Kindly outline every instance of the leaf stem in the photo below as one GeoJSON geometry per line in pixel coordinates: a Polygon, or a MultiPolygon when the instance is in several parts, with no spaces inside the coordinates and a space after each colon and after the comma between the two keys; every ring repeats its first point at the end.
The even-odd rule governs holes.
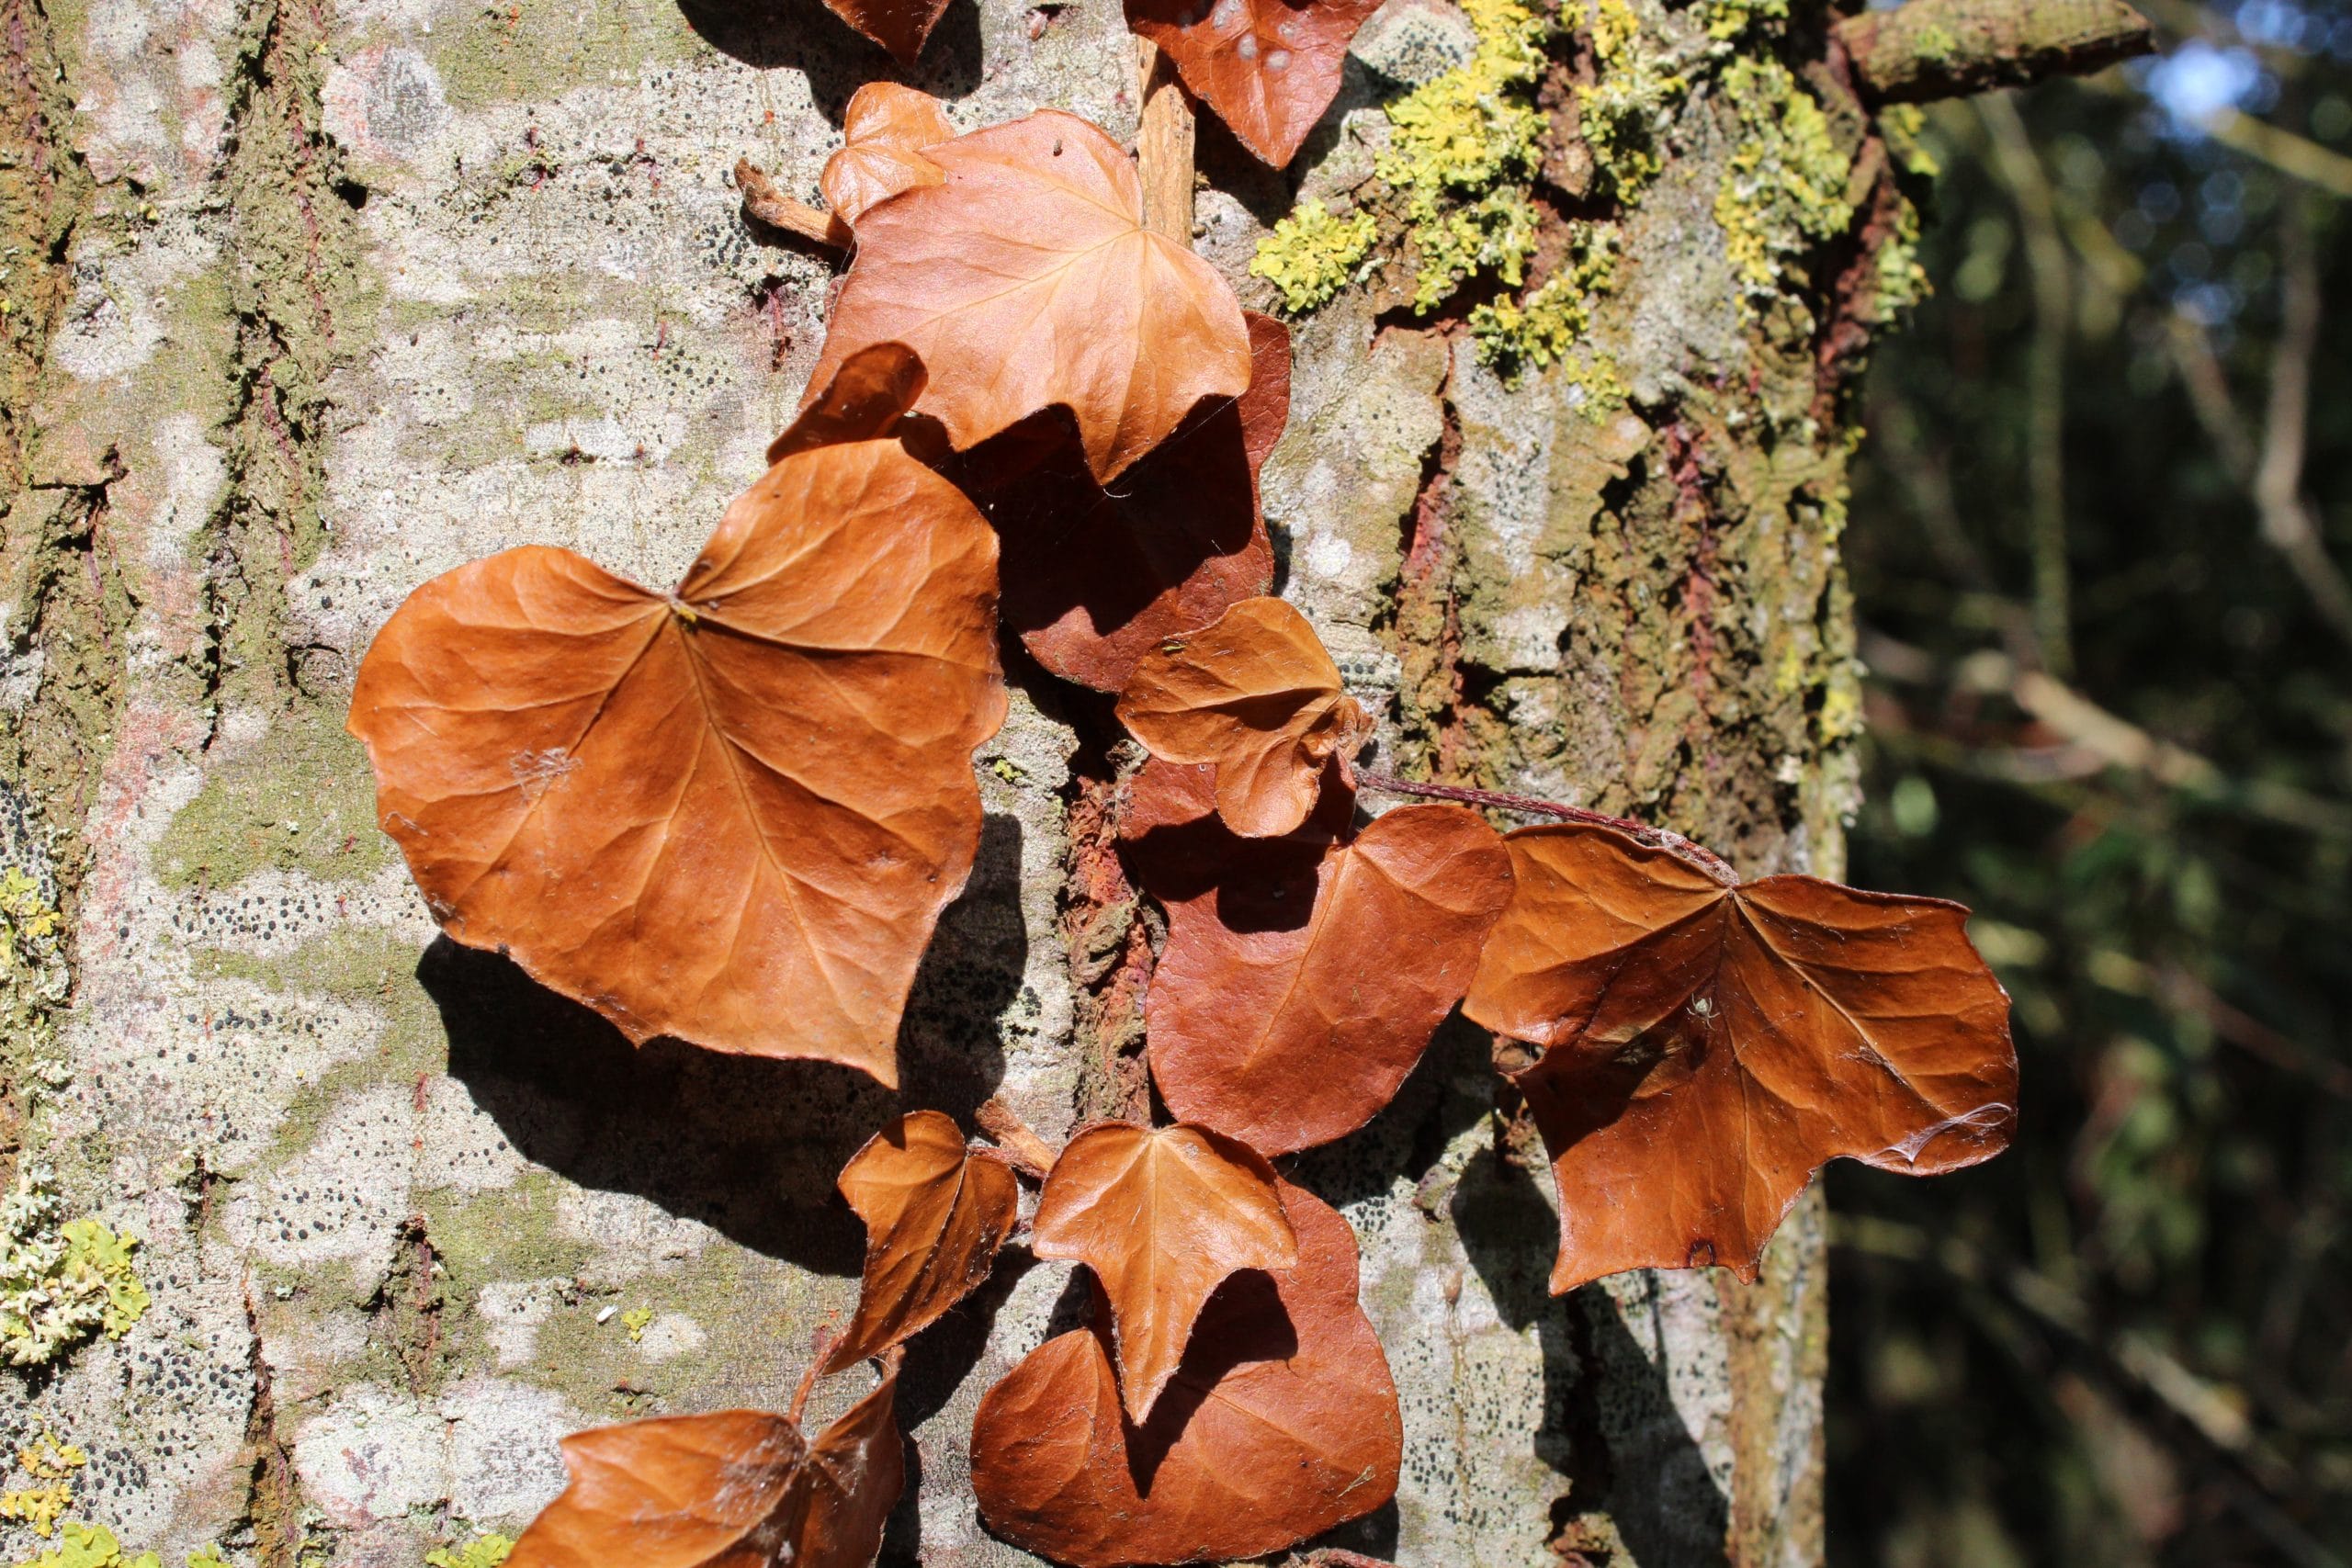
{"type": "Polygon", "coordinates": [[[995,1143],[1016,1169],[1041,1181],[1048,1175],[1057,1157],[1055,1150],[1035,1133],[1001,1096],[993,1095],[974,1111],[974,1121],[983,1134],[995,1143]]]}
{"type": "Polygon", "coordinates": [[[1464,787],[1424,783],[1358,769],[1354,776],[1361,786],[1383,793],[1451,801],[1499,810],[1543,816],[1614,829],[1686,861],[1727,887],[1738,887],[1741,879],[1726,861],[1704,846],[1671,830],[1591,810],[1532,797],[1464,787]]]}

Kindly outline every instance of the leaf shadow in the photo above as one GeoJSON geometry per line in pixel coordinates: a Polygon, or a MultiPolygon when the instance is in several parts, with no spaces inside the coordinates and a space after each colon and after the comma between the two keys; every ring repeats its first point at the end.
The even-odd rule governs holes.
{"type": "MultiPolygon", "coordinates": [[[[819,1272],[854,1277],[863,1269],[864,1230],[834,1190],[840,1167],[900,1105],[899,1097],[855,1070],[831,1063],[728,1055],[662,1038],[637,1047],[596,1012],[538,984],[510,959],[442,937],[426,948],[416,975],[439,1010],[448,1044],[448,1068],[520,1154],[584,1189],[629,1192],[717,1230],[742,1247],[819,1272]]],[[[996,1019],[1017,993],[1027,948],[1018,909],[1021,829],[1015,818],[988,817],[967,892],[944,913],[913,986],[899,1043],[902,1078],[924,1086],[924,1101],[963,1117],[992,1091],[1003,1070],[996,1019]]]]}
{"type": "Polygon", "coordinates": [[[1138,1495],[1148,1498],[1158,1469],[1216,1386],[1233,1370],[1249,1362],[1286,1359],[1298,1353],[1297,1337],[1272,1275],[1261,1269],[1244,1269],[1227,1277],[1215,1291],[1197,1319],[1176,1377],[1162,1391],[1141,1427],[1124,1416],[1128,1467],[1138,1495]]]}
{"type": "Polygon", "coordinates": [[[954,0],[941,17],[915,63],[903,65],[816,0],[679,0],[680,13],[693,31],[717,50],[754,69],[794,68],[806,74],[816,109],[838,128],[849,99],[865,83],[879,80],[898,82],[944,98],[963,97],[980,84],[983,67],[982,19],[977,0],[954,0]]]}
{"type": "MultiPolygon", "coordinates": [[[[1549,1293],[1548,1280],[1557,1237],[1557,1217],[1530,1173],[1487,1147],[1472,1156],[1455,1185],[1449,1210],[1465,1249],[1503,1320],[1515,1330],[1536,1326],[1543,1357],[1544,1414],[1533,1441],[1536,1455],[1569,1481],[1554,1509],[1554,1526],[1566,1531],[1583,1516],[1606,1514],[1634,1562],[1688,1568],[1728,1568],[1730,1503],[1672,1398],[1668,1377],[1672,1355],[1650,1311],[1648,1336],[1610,1291],[1596,1283],[1557,1299],[1549,1293]]],[[[1657,1275],[1639,1275],[1646,1302],[1656,1306],[1657,1275]]]]}

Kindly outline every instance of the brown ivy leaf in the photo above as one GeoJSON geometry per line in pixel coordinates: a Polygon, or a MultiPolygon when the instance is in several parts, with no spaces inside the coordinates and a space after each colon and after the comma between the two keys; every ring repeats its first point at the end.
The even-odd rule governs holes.
{"type": "Polygon", "coordinates": [[[1403,1444],[1396,1394],[1380,1343],[1358,1303],[1357,1247],[1345,1219],[1310,1193],[1283,1182],[1280,1197],[1296,1229],[1299,1262],[1270,1276],[1247,1272],[1227,1282],[1203,1312],[1191,1350],[1148,1421],[1139,1427],[1126,1421],[1102,1321],[1048,1341],[983,1397],[973,1429],[972,1482],[982,1515],[993,1531],[1025,1550],[1080,1568],[1263,1558],[1379,1508],[1395,1495],[1403,1444]]]}
{"type": "Polygon", "coordinates": [[[809,1443],[788,1416],[746,1410],[649,1419],[574,1434],[561,1444],[571,1483],[524,1533],[506,1560],[508,1568],[867,1568],[878,1552],[886,1522],[904,1486],[904,1452],[893,1412],[897,1367],[893,1358],[877,1387],[809,1443]]]}
{"type": "Polygon", "coordinates": [[[368,744],[379,784],[378,813],[445,931],[460,942],[505,952],[543,984],[595,1008],[636,1042],[667,1034],[728,1052],[841,1061],[895,1086],[899,1016],[939,913],[965,885],[982,824],[970,752],[1001,726],[1006,705],[994,640],[995,536],[958,491],[891,442],[856,442],[788,456],[734,502],[673,596],[635,586],[567,550],[528,546],[455,570],[417,590],[376,637],[357,676],[348,727],[368,744]]]}
{"type": "Polygon", "coordinates": [[[912,351],[899,343],[883,343],[870,346],[845,359],[837,372],[769,446],[766,458],[772,465],[797,453],[851,442],[882,439],[894,434],[927,383],[926,370],[912,351]]]}
{"type": "Polygon", "coordinates": [[[1326,763],[1336,763],[1344,781],[1349,757],[1369,733],[1372,722],[1360,705],[1343,691],[1338,670],[1306,617],[1281,599],[1262,598],[1241,601],[1212,626],[1166,642],[1141,659],[1117,705],[1117,717],[1154,756],[1173,762],[1215,765],[1216,812],[1233,830],[1250,837],[1276,837],[1295,830],[1314,807],[1326,763]]]}
{"type": "Polygon", "coordinates": [[[1938,900],[1860,892],[1812,877],[1780,874],[1731,890],[1684,860],[1608,829],[1560,824],[1509,834],[1517,894],[1489,939],[1464,1010],[1479,1024],[1546,1049],[1518,1079],[1551,1151],[1562,1201],[1562,1249],[1551,1280],[1555,1294],[1621,1269],[1722,1264],[1752,1281],[1770,1235],[1821,1165],[1840,1156],[1905,1174],[1930,1175],[1981,1162],[2008,1145],[2018,1088],[2005,993],[1965,936],[1965,908],[1938,900]]]}
{"type": "Polygon", "coordinates": [[[933,1322],[985,1280],[1016,1216],[1018,1198],[1013,1171],[998,1157],[968,1152],[964,1135],[952,1119],[935,1111],[919,1111],[899,1118],[869,1141],[842,1169],[839,1189],[868,1229],[862,1293],[851,1327],[824,1360],[825,1371],[838,1371],[899,1343],[933,1322]]]}
{"type": "Polygon", "coordinates": [[[1111,1303],[1126,1407],[1136,1419],[1144,1419],[1172,1378],[1203,1306],[1222,1280],[1238,1269],[1287,1268],[1296,1260],[1294,1235],[1276,1191],[1276,1178],[1261,1155],[1223,1135],[1195,1127],[1148,1128],[1125,1122],[1104,1122],[1084,1129],[1067,1145],[1046,1182],[1033,1224],[1033,1249],[1037,1258],[1082,1261],[1093,1269],[1111,1303]]]}
{"type": "Polygon", "coordinates": [[[1379,0],[1125,0],[1130,28],[1168,53],[1188,91],[1207,105],[1256,157],[1278,170],[1290,163],[1338,94],[1347,51],[1356,32],[1380,6],[1379,0]]]}
{"type": "Polygon", "coordinates": [[[1272,1156],[1328,1142],[1358,1129],[1388,1104],[1472,978],[1486,935],[1511,897],[1511,864],[1499,835],[1476,813],[1457,805],[1419,805],[1393,809],[1358,832],[1325,832],[1326,811],[1291,840],[1250,840],[1229,833],[1214,817],[1205,770],[1153,761],[1135,781],[1125,827],[1143,885],[1168,909],[1169,939],[1151,976],[1146,1012],[1151,1071],[1170,1110],[1183,1121],[1223,1132],[1272,1156]]]}
{"type": "Polygon", "coordinates": [[[950,0],[825,0],[829,8],[863,35],[889,52],[902,65],[911,64],[920,54],[927,39],[950,0]]]}
{"type": "Polygon", "coordinates": [[[832,216],[854,229],[865,210],[902,191],[942,184],[946,176],[937,164],[924,155],[925,151],[956,135],[938,100],[920,90],[877,80],[861,85],[849,102],[843,119],[844,145],[828,160],[819,182],[832,216]]]}
{"type": "Polygon", "coordinates": [[[1250,388],[1239,400],[1205,404],[1108,489],[1096,481],[1061,410],[1035,416],[980,447],[955,476],[1000,530],[1004,553],[1005,615],[1033,656],[1052,673],[1098,690],[1115,692],[1127,683],[1140,657],[1165,638],[1214,623],[1234,604],[1268,592],[1274,561],[1258,503],[1256,478],[1287,420],[1290,372],[1289,330],[1271,317],[1245,311],[1254,366],[1250,388]]]}
{"type": "Polygon", "coordinates": [[[933,378],[917,409],[939,419],[960,451],[1054,404],[1071,410],[1092,472],[1106,483],[1173,433],[1204,398],[1238,398],[1250,385],[1250,347],[1238,303],[1218,274],[1186,247],[1141,227],[1140,186],[1130,157],[1097,126],[1060,111],[1046,110],[936,145],[923,155],[944,173],[943,185],[914,188],[861,215],[857,256],[843,282],[818,370],[818,385],[849,355],[876,341],[903,341],[920,355],[933,378]]]}

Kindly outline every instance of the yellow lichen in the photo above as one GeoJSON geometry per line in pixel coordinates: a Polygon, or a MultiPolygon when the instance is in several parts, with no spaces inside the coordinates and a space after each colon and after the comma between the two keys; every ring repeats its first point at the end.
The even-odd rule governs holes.
{"type": "Polygon", "coordinates": [[[1877,321],[1887,324],[1933,292],[1931,278],[1917,257],[1922,228],[1918,209],[1907,197],[1897,196],[1894,230],[1881,243],[1874,258],[1877,321]]]}
{"type": "Polygon", "coordinates": [[[1823,109],[1786,68],[1772,61],[1740,58],[1723,75],[1723,89],[1739,118],[1741,136],[1718,192],[1713,213],[1726,235],[1726,250],[1745,300],[1770,299],[1780,288],[1786,262],[1849,227],[1855,214],[1844,193],[1851,161],[1835,146],[1823,109]]]}
{"type": "Polygon", "coordinates": [[[51,1538],[59,1520],[74,1502],[72,1476],[88,1463],[86,1455],[77,1445],[59,1441],[44,1424],[37,1438],[17,1452],[17,1465],[35,1485],[12,1488],[0,1493],[0,1519],[26,1523],[43,1540],[51,1538]]]}
{"type": "Polygon", "coordinates": [[[1283,295],[1284,310],[1295,314],[1319,307],[1361,275],[1378,231],[1372,216],[1359,212],[1339,217],[1329,213],[1320,200],[1309,199],[1275,224],[1272,233],[1261,240],[1250,271],[1272,282],[1283,295]]]}
{"type": "Polygon", "coordinates": [[[484,1532],[456,1549],[436,1549],[426,1555],[425,1562],[429,1568],[500,1568],[514,1550],[515,1542],[505,1535],[484,1532]]]}
{"type": "Polygon", "coordinates": [[[1940,160],[1926,142],[1927,118],[1924,111],[1918,105],[1902,104],[1887,106],[1878,116],[1878,124],[1883,139],[1900,169],[1928,180],[1938,177],[1943,172],[1940,160]]]}
{"type": "Polygon", "coordinates": [[[209,1544],[187,1558],[187,1568],[234,1568],[217,1545],[209,1544]]]}
{"type": "Polygon", "coordinates": [[[1519,300],[1506,299],[1477,306],[1471,313],[1470,323],[1481,361],[1496,367],[1510,380],[1526,368],[1543,369],[1566,357],[1571,346],[1589,330],[1595,307],[1615,287],[1617,251],[1615,233],[1598,225],[1583,224],[1573,229],[1568,259],[1545,282],[1519,300]]]}
{"type": "Polygon", "coordinates": [[[1789,14],[1788,0],[1706,0],[1701,13],[1710,38],[1719,42],[1729,42],[1739,39],[1750,27],[1760,23],[1774,28],[1787,20],[1789,14]]]}
{"type": "Polygon", "coordinates": [[[1597,73],[1595,84],[1577,89],[1581,131],[1606,189],[1622,200],[1633,200],[1663,168],[1660,149],[1675,111],[1690,86],[1688,79],[1644,35],[1640,20],[1628,0],[1592,0],[1590,36],[1597,73]]]}
{"type": "Polygon", "coordinates": [[[71,1520],[62,1526],[60,1544],[34,1558],[17,1562],[13,1568],[161,1568],[160,1559],[153,1551],[127,1557],[110,1529],[71,1520]]]}
{"type": "Polygon", "coordinates": [[[1532,101],[1552,18],[1518,0],[1465,0],[1479,43],[1470,61],[1419,87],[1387,109],[1394,135],[1374,164],[1377,175],[1402,197],[1408,230],[1416,248],[1415,309],[1431,311],[1472,276],[1488,271],[1516,288],[1534,250],[1539,219],[1527,188],[1541,166],[1546,119],[1532,101]]]}
{"type": "Polygon", "coordinates": [[[90,1216],[61,1224],[62,1206],[53,1188],[54,1175],[46,1166],[28,1165],[21,1171],[16,1190],[0,1207],[0,1358],[19,1366],[46,1365],[100,1331],[119,1339],[144,1314],[152,1298],[133,1268],[137,1238],[119,1235],[90,1216]]]}
{"type": "Polygon", "coordinates": [[[632,1343],[640,1342],[646,1330],[653,1321],[655,1314],[651,1308],[637,1307],[620,1314],[619,1320],[632,1343]]]}

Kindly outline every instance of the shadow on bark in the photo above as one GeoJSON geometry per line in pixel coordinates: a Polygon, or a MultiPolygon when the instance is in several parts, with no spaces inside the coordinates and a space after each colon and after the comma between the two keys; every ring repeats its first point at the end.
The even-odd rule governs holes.
{"type": "Polygon", "coordinates": [[[1018,993],[1027,950],[1018,908],[1021,828],[1012,818],[989,817],[967,890],[945,913],[914,983],[899,1040],[901,1079],[921,1091],[907,1101],[841,1065],[726,1055],[661,1038],[638,1049],[594,1010],[546,989],[504,957],[437,938],[420,961],[417,976],[439,1010],[449,1045],[448,1068],[522,1155],[584,1188],[631,1192],[719,1231],[740,1245],[813,1270],[853,1277],[863,1268],[863,1229],[834,1190],[839,1168],[891,1113],[915,1100],[965,1118],[1002,1077],[997,1018],[1018,993]]]}
{"type": "Polygon", "coordinates": [[[897,82],[949,100],[966,96],[979,84],[983,63],[979,7],[970,0],[953,0],[939,19],[915,64],[906,67],[828,10],[819,0],[680,0],[680,14],[696,34],[723,53],[757,69],[791,68],[805,73],[816,109],[838,128],[849,99],[860,85],[877,79],[897,82]]]}
{"type": "Polygon", "coordinates": [[[1671,1398],[1668,1379],[1668,1347],[1645,1341],[1614,1297],[1596,1284],[1555,1299],[1547,1286],[1557,1237],[1557,1218],[1531,1175],[1486,1148],[1471,1158],[1454,1190],[1451,1211],[1468,1256],[1505,1321],[1515,1329],[1536,1325],[1544,1357],[1544,1413],[1533,1443],[1537,1455],[1570,1483],[1553,1510],[1558,1545],[1583,1546],[1581,1520],[1605,1516],[1634,1561],[1647,1568],[1728,1568],[1730,1503],[1671,1398]]]}

